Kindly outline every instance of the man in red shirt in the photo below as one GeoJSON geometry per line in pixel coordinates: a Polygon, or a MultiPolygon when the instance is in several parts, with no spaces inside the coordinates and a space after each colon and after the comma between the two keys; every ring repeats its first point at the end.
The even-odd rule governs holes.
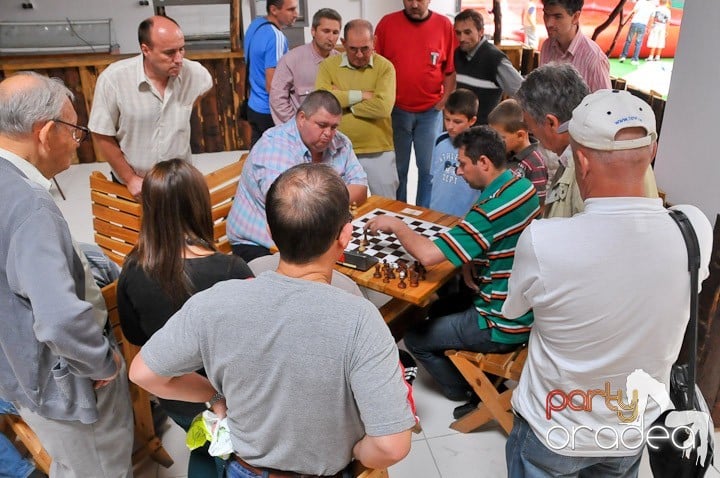
{"type": "Polygon", "coordinates": [[[429,10],[430,0],[403,0],[404,9],[384,16],[377,25],[375,48],[377,53],[390,60],[395,67],[397,78],[397,92],[395,106],[392,113],[392,122],[397,165],[400,184],[397,193],[397,199],[407,202],[407,180],[410,158],[411,146],[414,145],[418,172],[418,183],[416,204],[425,207],[429,205],[431,186],[430,166],[434,139],[441,133],[442,121],[442,111],[448,96],[455,88],[455,73],[453,53],[457,45],[452,24],[445,16],[429,10]]]}

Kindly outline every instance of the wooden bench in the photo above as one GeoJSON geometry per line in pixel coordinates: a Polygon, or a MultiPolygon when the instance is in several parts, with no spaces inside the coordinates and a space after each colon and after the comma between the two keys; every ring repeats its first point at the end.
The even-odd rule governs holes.
{"type": "Polygon", "coordinates": [[[11,442],[15,442],[17,438],[20,442],[31,455],[35,462],[36,468],[48,475],[51,464],[51,458],[34,432],[20,416],[7,414],[8,415],[0,415],[0,432],[4,433],[11,442]]]}
{"type": "MultiPolygon", "coordinates": [[[[134,465],[148,456],[158,463],[169,468],[174,462],[168,453],[163,447],[162,443],[155,430],[152,415],[150,396],[147,391],[130,382],[129,387],[134,416],[135,447],[132,458],[134,465]]],[[[128,368],[141,348],[127,341],[121,330],[117,305],[117,281],[103,288],[102,292],[108,312],[108,319],[128,368]]]]}
{"type": "MultiPolygon", "coordinates": [[[[93,171],[90,176],[90,189],[93,219],[94,239],[96,243],[111,260],[122,266],[126,256],[137,243],[141,223],[142,207],[129,192],[125,186],[111,181],[100,171],[93,171]]],[[[239,160],[205,176],[210,192],[214,234],[216,245],[220,251],[227,253],[231,250],[226,234],[226,223],[240,176],[247,154],[243,153],[239,160]]]]}
{"type": "Polygon", "coordinates": [[[512,394],[511,388],[500,393],[497,389],[498,383],[506,379],[518,381],[527,356],[527,346],[524,346],[513,352],[505,354],[485,354],[467,351],[447,350],[446,354],[471,386],[481,401],[476,409],[452,423],[449,427],[463,433],[471,432],[494,418],[509,435],[512,428],[513,422],[510,401],[512,394]],[[491,376],[498,377],[496,383],[491,376]]]}

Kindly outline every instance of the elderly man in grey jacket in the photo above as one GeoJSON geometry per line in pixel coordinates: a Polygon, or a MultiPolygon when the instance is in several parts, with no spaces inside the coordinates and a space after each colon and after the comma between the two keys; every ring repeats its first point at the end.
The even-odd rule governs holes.
{"type": "Polygon", "coordinates": [[[69,167],[72,154],[88,133],[86,128],[77,125],[77,115],[72,105],[73,94],[59,82],[27,71],[10,77],[0,82],[0,245],[0,396],[13,402],[21,415],[36,433],[52,458],[51,477],[132,477],[132,414],[123,362],[105,328],[106,314],[99,314],[86,299],[86,273],[63,216],[48,193],[51,177],[69,167]]]}

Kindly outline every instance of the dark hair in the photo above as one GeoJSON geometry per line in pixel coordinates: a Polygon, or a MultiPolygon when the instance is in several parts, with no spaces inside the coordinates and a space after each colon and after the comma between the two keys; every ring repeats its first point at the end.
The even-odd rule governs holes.
{"type": "Polygon", "coordinates": [[[512,133],[522,130],[528,131],[528,128],[524,120],[523,110],[519,103],[513,99],[507,99],[498,104],[488,115],[488,124],[502,126],[507,132],[512,133]]]}
{"type": "Polygon", "coordinates": [[[579,11],[581,11],[584,5],[584,0],[542,0],[543,7],[553,6],[558,5],[565,9],[570,16],[579,11]]]}
{"type": "Polygon", "coordinates": [[[475,93],[468,89],[459,88],[450,94],[445,105],[445,110],[451,114],[460,114],[470,119],[476,116],[479,105],[479,101],[475,93]]]}
{"type": "Polygon", "coordinates": [[[198,245],[209,250],[215,250],[209,190],[202,174],[193,166],[180,158],[157,163],[143,180],[141,199],[142,203],[142,220],[137,244],[127,258],[132,262],[136,262],[150,278],[154,279],[171,298],[179,303],[194,292],[193,287],[184,270],[183,252],[187,244],[198,245]]]}
{"type": "Polygon", "coordinates": [[[465,147],[465,155],[471,160],[472,164],[476,164],[480,157],[484,155],[489,158],[493,165],[498,169],[506,167],[506,151],[505,144],[501,136],[494,130],[486,125],[472,127],[459,134],[453,141],[453,146],[458,149],[465,147]]]}
{"type": "Polygon", "coordinates": [[[573,111],[590,92],[588,87],[578,71],[571,64],[551,62],[536,69],[529,73],[516,94],[516,98],[523,109],[539,124],[543,123],[547,114],[555,116],[561,123],[570,120],[573,111]]]}
{"type": "MultiPolygon", "coordinates": [[[[151,39],[151,31],[154,24],[154,17],[149,17],[141,22],[138,28],[138,40],[140,45],[144,44],[148,46],[152,46],[151,39]]],[[[165,18],[170,21],[179,27],[179,25],[172,17],[165,16],[165,18]]]]}
{"type": "Polygon", "coordinates": [[[299,107],[298,112],[302,111],[306,117],[310,117],[322,108],[332,115],[337,116],[342,115],[342,108],[336,97],[331,93],[325,90],[316,90],[307,95],[303,102],[299,107]]]}
{"type": "Polygon", "coordinates": [[[366,20],[362,19],[354,19],[345,24],[344,28],[343,33],[344,38],[347,39],[348,32],[351,30],[360,29],[364,29],[368,31],[372,40],[374,32],[372,23],[366,20]]]}
{"type": "Polygon", "coordinates": [[[304,163],[293,167],[281,174],[271,185],[266,198],[266,216],[272,239],[278,248],[282,260],[294,264],[305,264],[327,252],[333,241],[337,239],[344,225],[350,221],[348,189],[340,177],[330,166],[322,164],[304,163]]]}
{"type": "Polygon", "coordinates": [[[279,9],[281,9],[282,8],[284,4],[284,0],[267,0],[266,3],[266,11],[269,15],[270,11],[270,7],[273,6],[279,9]]]}
{"type": "Polygon", "coordinates": [[[314,29],[318,27],[322,19],[327,19],[337,21],[342,25],[342,18],[340,14],[336,10],[329,8],[322,8],[313,15],[312,22],[312,28],[314,29]]]}
{"type": "Polygon", "coordinates": [[[484,20],[481,14],[475,10],[471,9],[466,9],[457,14],[454,19],[454,22],[470,20],[474,23],[478,31],[482,31],[484,27],[484,20]]]}

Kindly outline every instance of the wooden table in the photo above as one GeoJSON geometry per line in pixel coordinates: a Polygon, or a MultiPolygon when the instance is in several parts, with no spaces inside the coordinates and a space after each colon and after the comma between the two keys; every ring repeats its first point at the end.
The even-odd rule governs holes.
{"type": "MultiPolygon", "coordinates": [[[[409,287],[409,280],[405,280],[408,285],[404,290],[398,287],[399,279],[392,280],[388,283],[383,283],[382,278],[373,278],[374,271],[374,266],[364,272],[337,264],[336,269],[351,278],[360,286],[374,290],[417,306],[423,307],[429,303],[431,295],[435,292],[454,275],[456,269],[448,260],[427,269],[426,279],[420,281],[418,287],[409,287]]],[[[355,217],[359,217],[377,208],[386,210],[449,227],[455,225],[461,218],[417,206],[407,204],[403,202],[379,196],[371,196],[363,205],[357,208],[355,217]],[[420,214],[408,214],[407,211],[420,212],[420,214]]]]}

